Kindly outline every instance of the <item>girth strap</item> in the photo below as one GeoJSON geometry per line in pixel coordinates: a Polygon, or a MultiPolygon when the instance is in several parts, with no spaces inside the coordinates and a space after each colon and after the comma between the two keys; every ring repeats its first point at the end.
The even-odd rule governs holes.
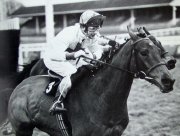
{"type": "Polygon", "coordinates": [[[62,114],[56,114],[56,118],[58,123],[59,128],[61,132],[62,136],[70,136],[68,133],[68,131],[63,119],[62,114]]]}

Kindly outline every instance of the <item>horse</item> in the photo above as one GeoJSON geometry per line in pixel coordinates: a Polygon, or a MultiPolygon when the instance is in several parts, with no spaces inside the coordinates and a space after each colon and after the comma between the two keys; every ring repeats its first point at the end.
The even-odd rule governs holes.
{"type": "Polygon", "coordinates": [[[22,71],[14,73],[12,73],[4,77],[1,76],[0,81],[1,82],[0,89],[0,126],[6,126],[5,124],[9,123],[8,122],[8,103],[10,96],[12,93],[15,87],[26,78],[30,76],[30,73],[31,69],[37,61],[38,60],[35,60],[29,64],[23,65],[23,67],[24,67],[22,71]]]}
{"type": "MultiPolygon", "coordinates": [[[[88,73],[80,78],[72,87],[65,100],[64,105],[68,111],[65,114],[68,121],[67,126],[69,126],[68,135],[79,136],[121,136],[128,124],[129,120],[128,114],[127,101],[133,81],[134,77],[140,77],[160,88],[162,93],[167,93],[173,90],[173,85],[175,81],[166,66],[166,65],[161,56],[161,50],[148,38],[142,38],[137,36],[132,30],[128,28],[128,32],[130,36],[130,40],[125,43],[122,47],[117,49],[111,60],[99,70],[92,74],[88,73]]],[[[42,76],[38,75],[36,76],[32,76],[26,79],[17,86],[10,97],[8,108],[8,113],[10,121],[16,133],[16,136],[32,136],[33,130],[35,127],[51,136],[64,136],[61,132],[56,116],[49,115],[49,109],[55,97],[46,95],[44,91],[46,87],[49,83],[51,78],[48,76],[42,76]]],[[[78,74],[72,74],[71,79],[75,78],[78,74]]]]}

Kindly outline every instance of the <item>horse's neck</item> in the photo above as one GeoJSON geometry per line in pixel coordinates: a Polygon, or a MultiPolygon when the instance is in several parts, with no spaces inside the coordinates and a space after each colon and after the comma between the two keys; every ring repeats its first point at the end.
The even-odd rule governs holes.
{"type": "MultiPolygon", "coordinates": [[[[122,110],[126,109],[126,104],[130,89],[132,84],[133,78],[129,73],[109,67],[105,68],[101,71],[101,72],[97,74],[97,77],[93,79],[93,83],[90,85],[94,86],[90,89],[97,93],[92,96],[95,98],[92,103],[94,106],[92,112],[93,115],[94,113],[94,118],[92,115],[93,120],[99,120],[105,122],[109,120],[116,120],[124,111],[122,110]],[[98,85],[93,85],[93,84],[97,84],[98,85]]],[[[130,54],[130,50],[126,47],[120,51],[121,53],[118,53],[113,59],[111,64],[113,65],[127,70],[129,68],[130,54]],[[127,53],[123,53],[126,49],[127,53]]]]}

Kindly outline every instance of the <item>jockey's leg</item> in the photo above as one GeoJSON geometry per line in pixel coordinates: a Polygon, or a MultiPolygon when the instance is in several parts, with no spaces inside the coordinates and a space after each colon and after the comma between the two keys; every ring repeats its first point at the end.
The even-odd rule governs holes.
{"type": "Polygon", "coordinates": [[[63,105],[63,101],[66,96],[68,92],[71,88],[72,84],[74,85],[75,84],[80,81],[81,81],[82,77],[84,77],[87,73],[89,70],[93,68],[93,66],[89,65],[85,66],[83,66],[78,69],[77,72],[71,75],[65,76],[62,80],[58,87],[56,95],[55,100],[49,111],[51,115],[52,114],[53,115],[59,111],[59,112],[63,111],[67,111],[66,110],[63,105]]]}
{"type": "Polygon", "coordinates": [[[59,111],[66,111],[65,107],[64,109],[63,101],[65,98],[68,92],[71,88],[72,85],[70,75],[65,77],[64,77],[58,87],[57,92],[55,98],[55,100],[49,111],[50,111],[50,114],[54,114],[59,111]]]}

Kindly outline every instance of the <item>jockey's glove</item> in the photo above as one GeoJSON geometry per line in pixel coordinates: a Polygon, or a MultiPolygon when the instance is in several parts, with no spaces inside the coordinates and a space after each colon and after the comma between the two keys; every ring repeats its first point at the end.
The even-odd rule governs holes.
{"type": "Polygon", "coordinates": [[[70,60],[74,59],[74,60],[79,57],[82,56],[84,56],[88,53],[84,52],[86,51],[80,50],[76,52],[73,52],[69,53],[71,52],[66,52],[66,60],[70,60]]]}
{"type": "Polygon", "coordinates": [[[117,43],[117,42],[113,40],[109,40],[108,44],[113,47],[115,47],[117,43]]]}
{"type": "Polygon", "coordinates": [[[107,43],[114,49],[118,49],[121,45],[117,42],[113,40],[111,40],[107,43]]]}
{"type": "Polygon", "coordinates": [[[77,58],[81,56],[86,56],[87,54],[85,51],[81,50],[78,51],[74,53],[74,58],[77,58]]]}
{"type": "Polygon", "coordinates": [[[107,52],[113,47],[111,46],[107,44],[108,45],[103,46],[103,52],[107,52]]]}

